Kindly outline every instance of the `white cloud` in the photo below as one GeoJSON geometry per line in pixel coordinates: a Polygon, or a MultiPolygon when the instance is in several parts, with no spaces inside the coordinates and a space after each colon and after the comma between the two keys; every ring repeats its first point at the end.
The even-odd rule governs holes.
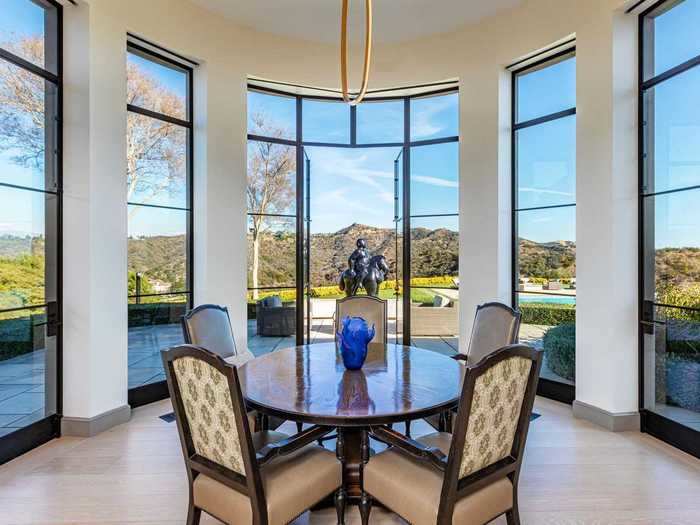
{"type": "Polygon", "coordinates": [[[411,176],[412,181],[422,182],[423,183],[434,186],[443,187],[458,188],[459,186],[457,181],[443,179],[438,177],[415,175],[411,176]]]}

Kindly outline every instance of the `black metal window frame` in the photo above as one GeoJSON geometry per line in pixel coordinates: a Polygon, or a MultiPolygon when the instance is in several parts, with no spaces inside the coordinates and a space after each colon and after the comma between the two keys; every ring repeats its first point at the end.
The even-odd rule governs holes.
{"type": "MultiPolygon", "coordinates": [[[[128,295],[128,302],[132,300],[136,302],[145,297],[187,296],[187,308],[193,308],[194,288],[194,135],[193,83],[194,69],[189,61],[175,59],[170,56],[178,57],[179,55],[168,51],[168,57],[164,53],[168,50],[160,48],[164,54],[151,50],[130,38],[127,41],[127,51],[152,62],[184,73],[187,77],[186,118],[182,119],[127,103],[127,112],[134,113],[184,128],[187,134],[186,145],[186,207],[169,206],[128,201],[125,205],[157,209],[173,210],[187,213],[186,230],[186,289],[184,290],[145,294],[128,295]]],[[[167,385],[164,380],[129,389],[128,394],[129,404],[134,408],[168,397],[167,385]]]]}
{"type": "MultiPolygon", "coordinates": [[[[576,115],[576,106],[572,107],[546,115],[524,121],[517,121],[517,83],[518,77],[549,67],[568,59],[576,56],[576,48],[574,42],[569,42],[566,48],[519,68],[514,68],[511,72],[511,288],[512,294],[511,301],[514,308],[518,308],[519,260],[519,242],[518,221],[520,213],[542,210],[565,208],[576,208],[576,202],[564,204],[520,208],[518,204],[518,168],[517,131],[549,123],[576,115]]],[[[575,386],[540,377],[538,385],[538,395],[569,404],[573,403],[575,396],[575,386]]],[[[528,292],[524,293],[548,296],[567,296],[569,295],[553,292],[528,292]]]]}
{"type": "Polygon", "coordinates": [[[670,444],[688,453],[700,458],[700,432],[646,408],[645,403],[645,385],[650,381],[655,382],[655,377],[648,378],[644,375],[645,361],[644,336],[647,330],[653,330],[655,322],[654,310],[658,307],[672,309],[700,311],[700,309],[667,304],[646,299],[645,275],[649,264],[645,240],[648,228],[655,229],[655,223],[649,224],[645,211],[646,201],[662,195],[698,190],[700,186],[696,185],[660,191],[649,191],[649,184],[654,178],[653,166],[647,166],[648,136],[654,133],[654,128],[647,129],[649,109],[645,101],[645,94],[655,87],[675,77],[700,66],[700,54],[655,76],[649,62],[654,56],[649,48],[653,43],[653,27],[650,22],[653,18],[674,8],[685,0],[659,0],[638,15],[638,87],[638,113],[639,117],[638,132],[638,214],[639,280],[638,284],[639,310],[639,350],[638,391],[641,430],[670,444]],[[653,72],[647,75],[649,69],[653,72]]]}
{"type": "MultiPolygon", "coordinates": [[[[297,314],[296,337],[298,345],[304,344],[304,292],[307,285],[304,281],[304,260],[310,255],[304,250],[306,228],[309,218],[305,216],[305,172],[307,164],[304,147],[323,147],[356,149],[400,147],[403,158],[403,169],[402,173],[403,189],[402,196],[403,238],[402,261],[402,283],[404,299],[402,307],[403,325],[403,344],[410,345],[411,338],[410,334],[411,246],[411,218],[441,217],[450,216],[458,217],[459,214],[410,215],[410,169],[411,149],[416,147],[459,142],[459,134],[424,140],[411,140],[411,100],[459,93],[458,87],[441,88],[422,93],[399,96],[376,96],[365,100],[364,105],[376,102],[403,101],[403,140],[395,142],[371,143],[357,143],[357,106],[350,106],[350,143],[313,142],[303,141],[303,100],[311,100],[344,103],[339,96],[302,95],[249,83],[248,90],[265,94],[290,98],[296,100],[296,128],[295,139],[284,139],[248,133],[248,141],[256,141],[280,144],[296,147],[296,219],[297,223],[296,238],[296,282],[294,287],[258,287],[259,290],[271,289],[288,290],[295,289],[297,314]]],[[[431,289],[440,289],[434,285],[431,289]]]]}
{"type": "Polygon", "coordinates": [[[0,59],[44,79],[44,81],[53,85],[56,91],[56,106],[54,110],[55,126],[54,163],[51,167],[55,176],[54,189],[41,189],[8,183],[0,182],[0,188],[8,188],[56,196],[56,289],[55,300],[39,304],[0,310],[0,314],[20,311],[45,310],[47,315],[47,328],[53,329],[56,337],[56,413],[0,438],[0,465],[53,439],[60,436],[60,422],[63,411],[63,349],[62,345],[63,293],[63,246],[62,242],[63,226],[63,35],[63,15],[62,6],[54,0],[31,0],[46,11],[45,23],[49,22],[54,15],[49,13],[53,11],[55,17],[51,26],[44,27],[47,31],[53,32],[55,44],[55,72],[39,66],[0,47],[0,59]]]}

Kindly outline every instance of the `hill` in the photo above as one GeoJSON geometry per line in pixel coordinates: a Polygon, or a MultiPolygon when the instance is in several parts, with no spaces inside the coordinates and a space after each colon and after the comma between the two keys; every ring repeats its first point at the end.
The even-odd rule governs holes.
{"type": "MultiPolygon", "coordinates": [[[[395,253],[397,237],[393,229],[353,224],[334,233],[319,233],[311,236],[312,253],[311,274],[313,285],[336,285],[339,274],[347,267],[347,258],[354,249],[356,238],[365,238],[372,253],[386,255],[393,277],[398,262],[395,253]]],[[[182,289],[185,285],[185,237],[180,235],[133,238],[128,239],[129,267],[130,272],[141,272],[152,282],[161,281],[162,286],[182,289]]],[[[30,294],[40,294],[43,282],[43,262],[44,238],[3,234],[0,238],[0,259],[2,270],[0,292],[23,291],[30,294]]],[[[456,275],[458,268],[458,233],[445,229],[415,228],[412,232],[412,274],[423,277],[456,275]]],[[[567,278],[575,275],[576,244],[569,241],[559,241],[540,243],[521,238],[520,266],[522,275],[549,278],[567,278]]],[[[295,234],[277,232],[264,234],[261,247],[261,286],[282,285],[294,286],[295,278],[295,234]]],[[[681,285],[700,282],[700,248],[663,248],[656,251],[656,276],[658,285],[681,285]]],[[[401,232],[399,232],[399,251],[401,248],[401,232]]]]}
{"type": "Polygon", "coordinates": [[[576,243],[569,241],[559,241],[539,243],[520,237],[519,242],[520,246],[519,263],[521,276],[551,279],[575,278],[576,260],[576,243]]]}

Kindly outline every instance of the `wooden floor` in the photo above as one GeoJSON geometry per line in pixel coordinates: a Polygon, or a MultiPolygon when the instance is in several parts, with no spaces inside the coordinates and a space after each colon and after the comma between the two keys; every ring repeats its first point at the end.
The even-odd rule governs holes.
{"type": "MultiPolygon", "coordinates": [[[[525,524],[700,524],[700,462],[646,435],[635,433],[610,433],[572,417],[570,407],[538,398],[536,409],[542,416],[532,423],[520,488],[521,515],[525,524]]],[[[131,422],[91,439],[63,438],[52,442],[0,468],[0,524],[184,524],[186,504],[186,480],[175,424],[164,422],[157,417],[171,409],[167,400],[135,410],[131,422]]],[[[334,510],[306,513],[297,521],[301,524],[335,523],[334,510]]],[[[374,523],[400,523],[396,516],[376,508],[371,515],[374,523]]],[[[352,509],[346,521],[354,525],[360,521],[356,509],[352,509]]],[[[205,518],[202,523],[213,524],[216,520],[205,518]]],[[[427,429],[418,425],[418,433],[427,429]]]]}

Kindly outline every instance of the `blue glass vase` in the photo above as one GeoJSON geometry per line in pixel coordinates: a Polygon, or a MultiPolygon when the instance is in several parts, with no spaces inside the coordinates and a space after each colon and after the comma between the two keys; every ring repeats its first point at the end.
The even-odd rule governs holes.
{"type": "Polygon", "coordinates": [[[337,333],[338,343],[343,361],[345,367],[349,370],[358,370],[362,368],[367,356],[369,342],[374,338],[375,332],[374,324],[369,328],[367,321],[360,317],[352,317],[346,316],[341,321],[341,330],[337,333]]]}

